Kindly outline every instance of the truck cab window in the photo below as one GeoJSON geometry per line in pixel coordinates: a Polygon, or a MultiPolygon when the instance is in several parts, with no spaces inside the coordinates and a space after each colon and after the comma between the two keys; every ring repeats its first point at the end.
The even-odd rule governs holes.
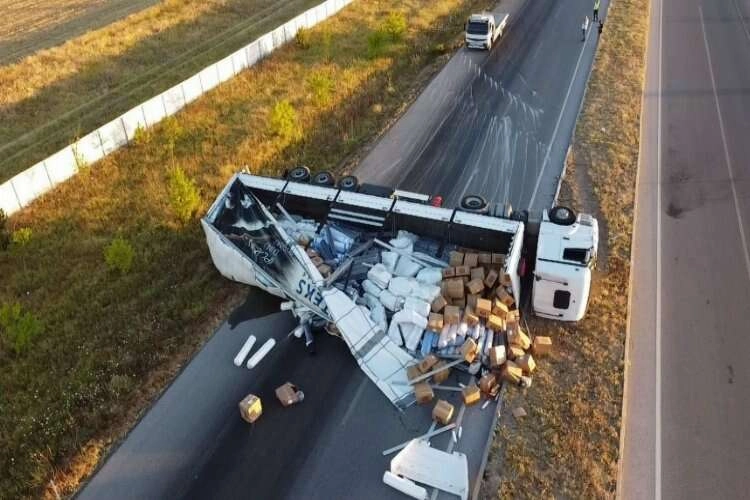
{"type": "Polygon", "coordinates": [[[568,309],[570,304],[571,293],[567,291],[561,290],[556,290],[554,294],[553,303],[553,307],[557,309],[568,309]]]}
{"type": "Polygon", "coordinates": [[[484,35],[488,33],[488,23],[468,22],[467,33],[477,35],[484,35]]]}
{"type": "Polygon", "coordinates": [[[565,248],[563,252],[563,259],[566,260],[578,262],[582,264],[586,264],[589,259],[589,249],[577,248],[565,248]]]}

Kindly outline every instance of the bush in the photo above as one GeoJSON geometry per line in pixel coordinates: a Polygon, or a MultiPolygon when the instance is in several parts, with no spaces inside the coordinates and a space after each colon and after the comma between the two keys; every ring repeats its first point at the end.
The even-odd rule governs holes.
{"type": "Polygon", "coordinates": [[[151,136],[150,132],[144,128],[140,125],[138,125],[134,132],[132,140],[133,144],[137,146],[142,146],[147,144],[150,142],[151,136]]]}
{"type": "Polygon", "coordinates": [[[309,49],[311,45],[311,34],[310,29],[306,28],[299,28],[295,37],[295,41],[298,47],[305,49],[309,49]]]}
{"type": "Polygon", "coordinates": [[[178,144],[186,135],[186,130],[175,117],[167,117],[161,122],[161,127],[166,145],[172,155],[176,144],[178,144]]]}
{"type": "Polygon", "coordinates": [[[308,85],[309,85],[313,95],[313,101],[318,105],[325,105],[330,102],[334,87],[334,81],[328,74],[320,71],[311,74],[308,78],[308,85]]]}
{"type": "Polygon", "coordinates": [[[105,261],[110,270],[117,271],[124,274],[128,273],[132,267],[132,263],[134,258],[135,252],[131,244],[125,239],[121,237],[116,237],[106,248],[104,252],[105,261]]]}
{"type": "Polygon", "coordinates": [[[11,236],[7,228],[7,216],[4,211],[5,210],[0,209],[0,250],[5,250],[9,247],[11,240],[11,236]]]}
{"type": "Polygon", "coordinates": [[[11,304],[3,304],[0,308],[0,326],[4,339],[13,349],[16,355],[19,355],[27,349],[34,337],[41,333],[42,329],[42,324],[33,314],[22,310],[21,305],[17,303],[11,304]]]}
{"type": "Polygon", "coordinates": [[[179,220],[185,225],[193,216],[200,204],[200,197],[198,189],[194,181],[188,177],[182,169],[178,167],[174,167],[169,174],[169,200],[173,211],[179,220]]]}
{"type": "Polygon", "coordinates": [[[269,126],[272,133],[288,140],[295,138],[299,134],[298,130],[297,115],[292,105],[287,100],[283,100],[276,103],[271,112],[269,126]]]}
{"type": "Polygon", "coordinates": [[[386,33],[380,30],[376,30],[368,35],[367,40],[367,53],[369,58],[375,58],[381,56],[386,46],[387,42],[387,37],[386,33]]]}
{"type": "Polygon", "coordinates": [[[13,245],[19,247],[23,247],[27,245],[31,241],[33,233],[31,228],[25,227],[27,228],[21,228],[17,230],[12,232],[11,238],[13,245]]]}
{"type": "Polygon", "coordinates": [[[388,16],[383,24],[382,31],[386,33],[393,41],[400,41],[403,37],[407,28],[407,22],[405,16],[399,12],[391,12],[388,16]]]}

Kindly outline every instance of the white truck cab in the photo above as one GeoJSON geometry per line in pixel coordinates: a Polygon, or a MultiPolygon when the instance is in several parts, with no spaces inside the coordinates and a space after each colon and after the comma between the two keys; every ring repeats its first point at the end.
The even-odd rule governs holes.
{"type": "Polygon", "coordinates": [[[482,13],[480,14],[472,14],[467,21],[465,32],[465,43],[467,48],[474,48],[490,50],[495,41],[501,36],[507,24],[510,15],[506,13],[482,13]]]}

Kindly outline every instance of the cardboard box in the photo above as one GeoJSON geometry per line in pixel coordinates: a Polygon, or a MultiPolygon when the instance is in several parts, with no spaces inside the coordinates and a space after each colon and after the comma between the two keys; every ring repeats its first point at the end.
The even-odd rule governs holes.
{"type": "Polygon", "coordinates": [[[418,404],[423,404],[428,403],[433,400],[434,396],[433,390],[427,382],[420,382],[414,386],[414,391],[416,398],[418,404]]]}
{"type": "Polygon", "coordinates": [[[407,379],[410,381],[414,379],[415,379],[421,375],[421,372],[420,372],[417,364],[414,364],[407,367],[407,379]]]}
{"type": "Polygon", "coordinates": [[[324,278],[329,277],[332,272],[332,267],[326,264],[322,264],[319,266],[317,266],[317,268],[320,273],[324,278]]]}
{"type": "Polygon", "coordinates": [[[240,413],[242,418],[249,423],[255,423],[262,414],[262,404],[260,398],[254,394],[249,394],[238,403],[240,413]]]}
{"type": "Polygon", "coordinates": [[[501,377],[506,381],[512,384],[517,385],[520,381],[523,374],[522,369],[512,361],[507,361],[503,366],[501,372],[501,377]]]}
{"type": "Polygon", "coordinates": [[[465,253],[464,258],[463,265],[467,266],[471,268],[476,267],[478,264],[478,254],[476,253],[465,253]]]}
{"type": "Polygon", "coordinates": [[[454,406],[444,400],[438,400],[433,410],[432,414],[432,418],[438,422],[443,425],[447,425],[451,420],[453,416],[454,410],[454,406]]]}
{"type": "Polygon", "coordinates": [[[497,264],[501,265],[505,263],[505,255],[501,253],[492,253],[492,264],[497,264]]]}
{"type": "Polygon", "coordinates": [[[507,317],[509,310],[507,306],[497,298],[493,301],[492,314],[500,317],[504,319],[507,317]]]}
{"type": "Polygon", "coordinates": [[[478,298],[476,302],[476,306],[475,310],[478,316],[484,318],[488,318],[491,313],[491,304],[490,300],[478,298]]]}
{"type": "Polygon", "coordinates": [[[317,267],[323,264],[324,264],[324,260],[319,256],[316,255],[316,256],[309,257],[314,266],[317,267]]]}
{"type": "Polygon", "coordinates": [[[551,352],[552,346],[552,341],[550,337],[544,336],[536,336],[533,341],[533,346],[532,350],[535,356],[539,357],[547,355],[551,352]]]}
{"type": "Polygon", "coordinates": [[[460,309],[464,309],[466,306],[466,301],[465,297],[461,297],[463,298],[456,298],[451,300],[451,305],[458,307],[460,309]]]}
{"type": "Polygon", "coordinates": [[[511,360],[515,360],[518,358],[523,357],[526,353],[524,349],[521,346],[513,344],[510,344],[508,351],[508,356],[511,360]]]}
{"type": "Polygon", "coordinates": [[[507,292],[504,287],[498,287],[496,290],[496,294],[497,298],[509,308],[513,305],[515,301],[512,295],[507,292]]]}
{"type": "Polygon", "coordinates": [[[469,266],[461,265],[455,267],[455,276],[458,277],[462,277],[464,276],[468,277],[470,274],[471,269],[469,266]]]}
{"type": "Polygon", "coordinates": [[[438,363],[439,359],[433,354],[429,354],[422,359],[418,364],[419,371],[423,374],[429,371],[438,363]]]}
{"type": "MultiPolygon", "coordinates": [[[[449,367],[436,372],[432,377],[435,384],[441,384],[445,382],[449,378],[451,369],[450,367],[449,367]]],[[[443,361],[439,361],[432,370],[437,370],[446,366],[447,362],[443,361]]]]}
{"type": "Polygon", "coordinates": [[[519,319],[520,321],[520,311],[517,309],[510,309],[506,315],[506,318],[513,318],[518,321],[519,319]]]}
{"type": "Polygon", "coordinates": [[[466,298],[467,302],[467,307],[471,307],[476,310],[477,303],[477,299],[481,298],[480,297],[479,295],[472,294],[468,294],[466,298]]]}
{"type": "Polygon", "coordinates": [[[440,295],[432,302],[431,306],[431,310],[432,312],[437,313],[441,311],[447,304],[448,303],[446,299],[441,295],[440,295]]]}
{"type": "Polygon", "coordinates": [[[464,343],[461,348],[461,353],[467,363],[472,363],[475,359],[478,354],[479,349],[476,342],[472,338],[468,338],[464,343]]]}
{"type": "Polygon", "coordinates": [[[459,279],[451,279],[444,281],[446,288],[445,292],[447,298],[460,298],[464,297],[464,289],[463,282],[459,279]]]}
{"type": "Polygon", "coordinates": [[[482,281],[484,280],[485,276],[485,272],[483,267],[475,267],[470,270],[470,280],[474,280],[478,279],[482,281]]]}
{"type": "Polygon", "coordinates": [[[479,318],[474,311],[472,307],[467,305],[464,310],[463,321],[467,323],[468,326],[474,326],[478,324],[479,318]]]}
{"type": "Polygon", "coordinates": [[[469,294],[480,294],[484,289],[484,284],[482,280],[477,278],[470,281],[466,284],[466,288],[469,294]]]}
{"type": "Polygon", "coordinates": [[[451,251],[449,255],[449,265],[454,267],[463,265],[464,258],[464,254],[461,252],[455,251],[451,251]]]}
{"type": "Polygon", "coordinates": [[[490,365],[493,369],[501,366],[507,361],[506,350],[504,345],[496,345],[490,348],[490,365]]]}
{"type": "Polygon", "coordinates": [[[530,353],[528,353],[515,360],[516,364],[521,368],[525,375],[530,375],[535,369],[536,365],[535,361],[530,353]]]}
{"type": "Polygon", "coordinates": [[[505,330],[505,323],[503,319],[499,316],[492,314],[490,314],[485,325],[489,328],[495,331],[505,330]]]}
{"type": "Polygon", "coordinates": [[[528,350],[531,346],[531,342],[528,336],[519,328],[512,331],[514,332],[512,336],[509,335],[509,342],[516,345],[521,346],[524,350],[528,350]]]}
{"type": "Polygon", "coordinates": [[[491,253],[479,253],[478,256],[478,263],[484,265],[493,263],[492,262],[492,258],[491,253]]]}
{"type": "Polygon", "coordinates": [[[495,284],[497,280],[498,276],[498,274],[496,270],[492,269],[490,269],[487,274],[484,280],[484,283],[487,288],[492,288],[495,284]]]}
{"type": "Polygon", "coordinates": [[[460,321],[460,309],[455,306],[449,305],[444,308],[443,318],[444,324],[458,324],[460,321]]]}
{"type": "Polygon", "coordinates": [[[493,396],[496,391],[498,387],[498,383],[495,374],[491,373],[488,373],[480,379],[479,384],[480,390],[486,394],[493,396]]]}
{"type": "Polygon", "coordinates": [[[443,328],[444,324],[444,319],[442,314],[436,313],[430,313],[428,319],[428,329],[436,332],[440,332],[443,328]]]}
{"type": "Polygon", "coordinates": [[[317,251],[311,248],[308,248],[306,251],[307,255],[312,258],[313,257],[315,257],[319,255],[317,251]]]}
{"type": "Polygon", "coordinates": [[[506,329],[515,330],[517,329],[519,324],[518,321],[514,315],[510,314],[508,314],[505,319],[506,327],[506,329]]]}
{"type": "Polygon", "coordinates": [[[471,384],[466,387],[462,390],[462,394],[465,406],[469,406],[475,404],[479,402],[481,398],[481,392],[479,388],[475,384],[471,384]]]}
{"type": "Polygon", "coordinates": [[[512,286],[512,280],[510,274],[506,273],[502,273],[502,276],[500,282],[503,286],[508,286],[508,287],[512,286]]]}
{"type": "Polygon", "coordinates": [[[284,384],[276,388],[275,392],[277,397],[283,406],[290,406],[301,401],[304,397],[303,393],[294,384],[287,382],[284,384]]]}
{"type": "Polygon", "coordinates": [[[442,276],[445,280],[445,278],[450,278],[455,276],[455,268],[453,267],[447,267],[442,270],[442,276]]]}

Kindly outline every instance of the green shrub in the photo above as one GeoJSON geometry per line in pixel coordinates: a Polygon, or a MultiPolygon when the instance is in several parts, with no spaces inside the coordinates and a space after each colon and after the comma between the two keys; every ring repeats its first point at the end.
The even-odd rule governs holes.
{"type": "Polygon", "coordinates": [[[104,252],[105,261],[110,270],[117,271],[123,274],[128,273],[131,269],[135,253],[133,248],[129,241],[121,237],[115,237],[106,248],[104,252]]]}
{"type": "Polygon", "coordinates": [[[42,324],[31,312],[23,311],[21,305],[17,303],[11,304],[3,304],[0,308],[0,327],[2,331],[4,341],[12,347],[16,355],[19,355],[27,349],[34,337],[41,333],[42,329],[42,324]]]}
{"type": "Polygon", "coordinates": [[[11,239],[14,246],[20,247],[24,247],[30,242],[32,238],[33,232],[31,228],[25,227],[14,231],[11,235],[11,239]]]}
{"type": "Polygon", "coordinates": [[[306,50],[310,48],[311,44],[311,33],[310,29],[306,28],[299,28],[295,37],[295,41],[298,47],[306,50]]]}
{"type": "Polygon", "coordinates": [[[375,31],[370,33],[367,38],[367,53],[369,58],[376,58],[382,55],[387,44],[387,36],[385,32],[380,30],[375,31]]]}
{"type": "Polygon", "coordinates": [[[325,105],[329,103],[334,89],[334,81],[329,75],[321,71],[318,71],[311,74],[308,78],[308,84],[310,87],[313,97],[313,101],[318,105],[325,105]]]}
{"type": "Polygon", "coordinates": [[[381,30],[386,33],[393,41],[400,41],[403,37],[407,28],[407,22],[405,16],[399,12],[391,12],[384,22],[381,30]]]}
{"type": "Polygon", "coordinates": [[[146,145],[150,142],[151,138],[151,133],[146,129],[140,125],[138,125],[134,132],[132,140],[133,144],[137,146],[141,146],[146,145]]]}
{"type": "Polygon", "coordinates": [[[4,211],[5,210],[0,209],[0,250],[5,250],[9,247],[11,240],[11,236],[8,230],[7,225],[7,216],[4,211]]]}
{"type": "Polygon", "coordinates": [[[161,123],[161,128],[165,142],[170,151],[173,152],[176,144],[183,140],[186,135],[186,130],[176,118],[170,116],[164,119],[161,123]]]}
{"type": "Polygon", "coordinates": [[[293,139],[299,135],[299,131],[296,112],[291,104],[287,100],[283,100],[276,103],[273,108],[270,116],[269,127],[272,133],[281,137],[287,140],[293,139]]]}
{"type": "Polygon", "coordinates": [[[321,53],[325,61],[331,61],[332,57],[332,53],[331,49],[332,45],[332,35],[329,29],[322,27],[320,33],[320,38],[319,40],[321,53]]]}
{"type": "Polygon", "coordinates": [[[194,181],[188,177],[182,169],[178,167],[173,167],[169,173],[169,199],[173,212],[182,223],[186,224],[193,216],[200,204],[200,195],[197,187],[194,181]]]}

